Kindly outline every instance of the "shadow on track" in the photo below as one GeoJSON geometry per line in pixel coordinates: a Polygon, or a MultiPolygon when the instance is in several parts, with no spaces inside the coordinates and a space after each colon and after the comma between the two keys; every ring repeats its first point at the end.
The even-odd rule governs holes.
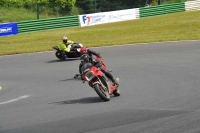
{"type": "Polygon", "coordinates": [[[100,103],[104,102],[101,98],[97,96],[98,97],[89,97],[78,99],[72,100],[62,101],[50,103],[49,104],[66,105],[64,104],[85,104],[96,103],[100,103]]]}
{"type": "Polygon", "coordinates": [[[61,62],[70,61],[79,60],[79,58],[68,58],[65,60],[52,60],[45,62],[48,63],[52,63],[61,62]]]}
{"type": "Polygon", "coordinates": [[[73,76],[72,78],[61,80],[57,81],[59,82],[64,81],[80,81],[78,82],[82,81],[81,77],[77,77],[76,80],[73,76]]]}

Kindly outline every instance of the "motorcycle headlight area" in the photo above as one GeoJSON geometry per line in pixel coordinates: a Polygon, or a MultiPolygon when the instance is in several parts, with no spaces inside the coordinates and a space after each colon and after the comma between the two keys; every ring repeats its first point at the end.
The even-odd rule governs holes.
{"type": "Polygon", "coordinates": [[[81,49],[79,48],[76,49],[78,50],[76,51],[81,52],[81,49]]]}
{"type": "Polygon", "coordinates": [[[89,81],[94,77],[94,73],[92,71],[88,73],[85,75],[85,78],[89,81]]]}

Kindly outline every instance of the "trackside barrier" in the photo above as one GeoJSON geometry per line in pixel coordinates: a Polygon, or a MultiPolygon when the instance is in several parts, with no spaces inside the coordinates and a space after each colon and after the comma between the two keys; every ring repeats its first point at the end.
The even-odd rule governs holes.
{"type": "Polygon", "coordinates": [[[117,11],[105,12],[75,16],[70,16],[54,18],[44,19],[25,21],[20,22],[16,23],[17,22],[7,23],[0,23],[0,36],[14,35],[19,33],[23,33],[37,31],[53,29],[60,28],[84,26],[88,26],[98,24],[109,23],[121,21],[131,20],[136,19],[153,16],[162,15],[171,13],[187,11],[194,10],[200,10],[200,0],[193,0],[195,1],[182,2],[178,3],[168,4],[153,6],[139,8],[122,10],[117,11]]]}
{"type": "Polygon", "coordinates": [[[191,1],[185,2],[185,10],[188,11],[196,10],[200,10],[200,0],[194,0],[196,1],[191,1]]]}
{"type": "Polygon", "coordinates": [[[0,36],[5,36],[18,34],[18,32],[17,23],[15,22],[11,22],[13,23],[1,23],[0,26],[0,36]]]}
{"type": "Polygon", "coordinates": [[[137,17],[139,20],[140,16],[140,12],[139,8],[135,8],[136,19],[137,17]]]}
{"type": "Polygon", "coordinates": [[[104,12],[89,14],[83,15],[79,15],[80,26],[82,27],[85,26],[89,26],[99,24],[109,23],[123,21],[136,19],[136,10],[134,9],[127,9],[125,10],[120,10],[116,11],[104,12]]]}
{"type": "Polygon", "coordinates": [[[168,4],[153,6],[140,8],[140,18],[148,17],[153,16],[168,14],[170,13],[181,12],[185,11],[185,3],[183,2],[181,2],[179,3],[168,4]]]}
{"type": "Polygon", "coordinates": [[[64,17],[54,18],[44,19],[34,20],[18,22],[18,33],[30,32],[37,31],[53,29],[59,28],[74,27],[79,26],[79,23],[78,16],[68,16],[64,17]]]}

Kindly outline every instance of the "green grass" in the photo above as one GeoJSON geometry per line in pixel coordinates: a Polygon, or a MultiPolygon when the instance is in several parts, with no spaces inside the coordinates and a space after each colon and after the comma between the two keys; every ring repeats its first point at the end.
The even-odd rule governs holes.
{"type": "Polygon", "coordinates": [[[134,20],[105,24],[93,26],[86,27],[68,28],[51,30],[39,32],[35,32],[15,35],[15,36],[0,37],[0,55],[36,52],[53,50],[52,46],[56,45],[60,42],[63,35],[66,35],[70,39],[83,44],[88,47],[102,46],[115,45],[130,44],[137,43],[160,42],[170,41],[189,40],[200,40],[200,11],[191,11],[189,12],[185,12],[177,13],[161,16],[151,17],[134,20]]]}
{"type": "MultiPolygon", "coordinates": [[[[0,7],[0,23],[12,22],[16,22],[29,20],[33,20],[37,19],[37,13],[35,12],[29,11],[31,10],[26,10],[25,8],[21,8],[7,7],[0,7]]],[[[40,14],[39,18],[49,18],[54,17],[56,16],[51,16],[43,14],[40,14]]]]}

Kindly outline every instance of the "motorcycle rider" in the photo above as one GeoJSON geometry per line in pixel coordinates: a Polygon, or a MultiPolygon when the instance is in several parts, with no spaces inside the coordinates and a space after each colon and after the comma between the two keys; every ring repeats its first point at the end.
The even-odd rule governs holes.
{"type": "Polygon", "coordinates": [[[106,70],[102,67],[102,63],[91,56],[90,56],[87,54],[83,54],[83,56],[82,54],[80,58],[81,60],[81,61],[84,65],[86,63],[90,63],[94,66],[97,67],[105,74],[107,78],[111,80],[114,86],[118,87],[119,85],[119,79],[118,78],[114,79],[112,74],[106,70]]]}
{"type": "Polygon", "coordinates": [[[70,47],[67,46],[70,44],[74,45],[75,44],[74,41],[68,40],[69,39],[65,36],[62,37],[62,42],[60,42],[58,46],[59,50],[66,52],[70,52],[71,48],[70,50],[70,47]]]}
{"type": "Polygon", "coordinates": [[[105,66],[103,59],[100,54],[100,53],[97,52],[93,50],[89,49],[88,49],[84,46],[80,48],[82,49],[80,50],[81,54],[87,54],[91,57],[94,58],[96,58],[92,56],[94,55],[98,58],[95,59],[100,60],[101,60],[101,63],[105,66]],[[101,59],[98,59],[99,58],[101,59]]]}
{"type": "Polygon", "coordinates": [[[60,42],[58,46],[59,50],[63,51],[64,52],[72,52],[74,51],[70,51],[75,47],[79,47],[79,48],[84,46],[80,43],[75,42],[71,40],[68,40],[67,36],[63,36],[62,38],[62,42],[60,42]]]}
{"type": "MultiPolygon", "coordinates": [[[[94,55],[102,60],[101,62],[104,66],[105,65],[103,61],[103,58],[99,55],[101,54],[96,52],[96,51],[89,49],[88,49],[84,46],[80,48],[82,49],[80,51],[83,56],[83,54],[87,54],[91,57],[89,58],[96,58],[92,56],[94,55]]],[[[83,64],[81,63],[80,62],[79,68],[79,72],[81,75],[81,70],[80,70],[83,64]]]]}

